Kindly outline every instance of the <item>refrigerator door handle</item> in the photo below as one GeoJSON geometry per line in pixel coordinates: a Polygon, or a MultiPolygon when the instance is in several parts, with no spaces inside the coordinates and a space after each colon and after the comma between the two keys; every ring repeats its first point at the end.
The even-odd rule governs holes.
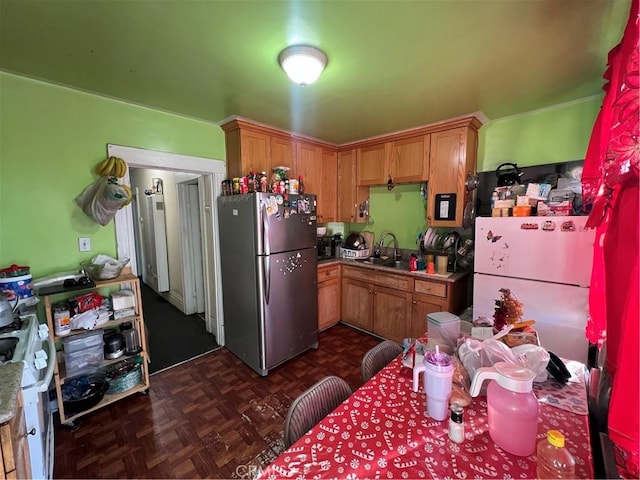
{"type": "Polygon", "coordinates": [[[263,206],[261,210],[262,222],[263,226],[262,231],[262,240],[264,248],[264,254],[268,256],[271,254],[270,249],[269,231],[269,227],[268,216],[266,211],[267,207],[266,203],[263,203],[263,206]]]}
{"type": "Polygon", "coordinates": [[[270,261],[271,259],[269,255],[262,257],[264,264],[264,277],[263,275],[264,283],[264,296],[266,305],[270,304],[269,303],[270,293],[270,261]]]}

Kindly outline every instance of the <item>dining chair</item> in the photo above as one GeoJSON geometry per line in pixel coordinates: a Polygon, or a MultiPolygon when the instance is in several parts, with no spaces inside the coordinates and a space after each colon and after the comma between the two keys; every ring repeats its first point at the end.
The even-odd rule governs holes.
{"type": "Polygon", "coordinates": [[[363,358],[361,368],[363,382],[366,382],[404,350],[399,344],[389,340],[385,340],[366,352],[363,358]]]}
{"type": "Polygon", "coordinates": [[[352,394],[351,388],[345,380],[336,376],[327,376],[312,386],[297,397],[290,406],[285,419],[284,430],[284,440],[285,448],[288,448],[352,394]]]}

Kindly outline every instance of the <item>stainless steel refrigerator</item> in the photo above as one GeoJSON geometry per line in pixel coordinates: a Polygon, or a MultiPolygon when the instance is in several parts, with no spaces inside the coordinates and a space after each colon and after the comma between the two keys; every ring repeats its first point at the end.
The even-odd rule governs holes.
{"type": "Polygon", "coordinates": [[[311,348],[318,348],[317,262],[316,243],[316,195],[290,195],[286,201],[282,195],[267,193],[244,194],[218,197],[218,212],[224,319],[225,346],[259,374],[265,376],[274,367],[311,348]]]}

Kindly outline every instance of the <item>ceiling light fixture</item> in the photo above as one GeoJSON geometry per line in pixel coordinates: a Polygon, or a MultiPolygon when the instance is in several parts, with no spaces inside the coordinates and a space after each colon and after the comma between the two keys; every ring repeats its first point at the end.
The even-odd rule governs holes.
{"type": "Polygon", "coordinates": [[[286,48],[279,54],[278,59],[281,66],[291,80],[301,86],[305,86],[311,84],[317,80],[327,63],[327,57],[325,53],[315,47],[300,45],[295,45],[286,48]]]}

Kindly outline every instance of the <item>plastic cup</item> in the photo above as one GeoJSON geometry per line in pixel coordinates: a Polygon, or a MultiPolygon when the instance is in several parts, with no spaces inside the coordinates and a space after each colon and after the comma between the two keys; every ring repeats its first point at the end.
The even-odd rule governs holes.
{"type": "Polygon", "coordinates": [[[443,275],[447,274],[448,257],[446,256],[437,256],[436,259],[436,269],[437,273],[443,275]]]}
{"type": "Polygon", "coordinates": [[[451,395],[452,384],[452,380],[454,369],[451,358],[448,354],[440,352],[437,345],[436,350],[425,354],[425,363],[424,386],[427,402],[427,414],[435,420],[441,421],[447,418],[449,403],[449,399],[451,395]]]}

